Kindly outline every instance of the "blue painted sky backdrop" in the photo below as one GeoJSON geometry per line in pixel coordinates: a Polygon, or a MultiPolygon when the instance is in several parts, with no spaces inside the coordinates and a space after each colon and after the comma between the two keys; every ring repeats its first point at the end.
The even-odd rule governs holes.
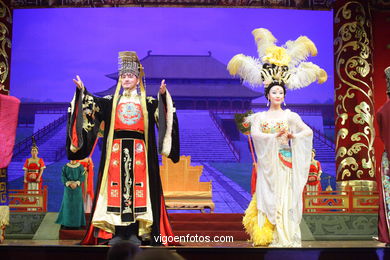
{"type": "Polygon", "coordinates": [[[125,50],[135,50],[141,59],[146,56],[148,50],[152,50],[152,54],[177,54],[206,55],[210,50],[213,57],[226,64],[236,54],[240,53],[257,57],[256,47],[251,31],[256,28],[264,27],[270,30],[278,40],[278,45],[284,44],[287,40],[294,39],[301,35],[306,35],[316,43],[319,55],[309,60],[325,69],[329,76],[328,82],[322,85],[315,84],[305,89],[290,92],[286,98],[286,103],[309,103],[316,101],[323,103],[333,101],[333,40],[332,11],[320,11],[277,9],[230,8],[129,8],[66,8],[44,9],[14,9],[13,28],[11,74],[11,94],[23,100],[50,101],[70,101],[73,95],[74,87],[72,80],[76,75],[80,76],[91,92],[98,92],[111,87],[115,82],[104,75],[117,71],[117,52],[125,50]]]}

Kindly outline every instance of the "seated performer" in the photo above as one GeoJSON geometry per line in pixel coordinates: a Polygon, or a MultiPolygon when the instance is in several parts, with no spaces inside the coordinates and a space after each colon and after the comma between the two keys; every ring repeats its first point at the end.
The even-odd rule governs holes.
{"type": "Polygon", "coordinates": [[[85,170],[83,166],[76,161],[73,160],[63,166],[62,171],[62,175],[61,180],[64,185],[64,191],[62,203],[56,223],[62,225],[62,229],[77,229],[81,227],[86,225],[82,192],[81,186],[85,179],[85,170]]]}
{"type": "Polygon", "coordinates": [[[301,234],[299,225],[302,217],[302,193],[307,181],[311,159],[313,132],[302,120],[298,114],[286,109],[282,109],[287,89],[295,89],[304,87],[317,80],[321,83],[325,81],[327,77],[326,72],[313,63],[300,61],[311,55],[316,55],[317,51],[313,42],[303,35],[294,41],[288,41],[285,48],[275,46],[276,38],[266,29],[260,28],[252,32],[258,45],[259,59],[257,59],[240,54],[233,57],[228,64],[228,70],[233,75],[238,75],[246,82],[255,86],[264,84],[268,110],[250,115],[242,124],[247,126],[253,139],[257,162],[257,169],[256,191],[243,219],[243,223],[246,231],[250,236],[254,246],[295,247],[301,246],[301,234]]]}
{"type": "Polygon", "coordinates": [[[82,244],[93,244],[109,240],[110,244],[123,240],[129,240],[133,243],[140,244],[141,240],[152,245],[160,245],[158,235],[172,235],[165,208],[159,173],[159,166],[155,136],[155,125],[159,127],[158,134],[159,152],[175,162],[179,161],[179,142],[177,118],[171,97],[166,88],[165,80],[162,80],[158,95],[158,100],[146,96],[143,82],[144,70],[135,52],[119,52],[119,79],[114,95],[101,98],[94,96],[87,90],[79,77],[74,81],[77,87],[76,92],[69,111],[67,142],[68,159],[82,159],[89,155],[96,139],[100,124],[104,121],[104,135],[97,187],[92,213],[91,225],[82,244]],[[121,86],[124,92],[119,94],[121,86]]]}

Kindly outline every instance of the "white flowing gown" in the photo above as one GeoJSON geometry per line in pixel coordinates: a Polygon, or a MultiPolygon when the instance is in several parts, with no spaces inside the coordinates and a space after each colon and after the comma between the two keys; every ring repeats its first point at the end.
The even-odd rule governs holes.
{"type": "MultiPolygon", "coordinates": [[[[251,124],[251,135],[253,139],[255,151],[258,163],[257,172],[256,192],[252,201],[247,210],[244,219],[245,226],[245,218],[252,218],[257,217],[257,221],[258,228],[250,229],[246,228],[252,239],[255,245],[265,245],[256,241],[256,237],[252,232],[260,232],[267,219],[273,226],[272,240],[265,243],[275,247],[297,247],[301,246],[301,234],[299,225],[302,217],[302,195],[308,176],[311,159],[313,132],[301,119],[299,115],[287,109],[283,111],[283,116],[279,118],[272,118],[265,112],[261,112],[254,114],[247,118],[246,122],[251,124]],[[283,129],[287,129],[295,136],[289,141],[276,135],[283,129]],[[250,207],[257,211],[255,214],[250,214],[250,207]]],[[[256,236],[261,237],[261,233],[256,236]]]]}

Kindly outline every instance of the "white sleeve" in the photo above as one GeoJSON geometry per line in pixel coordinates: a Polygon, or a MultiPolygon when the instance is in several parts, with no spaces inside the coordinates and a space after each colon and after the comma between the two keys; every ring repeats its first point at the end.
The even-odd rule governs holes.
{"type": "Polygon", "coordinates": [[[289,123],[290,129],[294,137],[291,141],[292,158],[293,172],[292,178],[293,186],[293,195],[294,193],[293,203],[297,205],[298,211],[298,220],[301,221],[303,207],[302,202],[302,193],[306,184],[308,178],[309,170],[311,162],[311,158],[313,139],[313,133],[311,129],[304,123],[298,114],[291,112],[289,116],[289,123]]]}
{"type": "Polygon", "coordinates": [[[251,116],[251,135],[252,137],[258,164],[257,165],[257,177],[256,188],[257,208],[266,215],[270,222],[274,224],[276,223],[276,192],[274,183],[276,182],[274,173],[278,171],[278,158],[279,142],[276,136],[278,134],[273,134],[263,133],[261,130],[261,124],[263,120],[264,114],[260,113],[257,113],[253,116],[251,116]]]}

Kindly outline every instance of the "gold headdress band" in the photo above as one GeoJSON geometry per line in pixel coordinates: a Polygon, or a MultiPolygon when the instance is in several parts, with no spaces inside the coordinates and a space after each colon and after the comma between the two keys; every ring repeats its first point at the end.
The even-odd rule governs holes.
{"type": "Polygon", "coordinates": [[[300,36],[294,41],[287,41],[283,47],[275,46],[276,39],[269,30],[262,28],[251,31],[257,43],[259,58],[248,57],[242,54],[235,55],[229,62],[227,68],[231,75],[238,75],[246,82],[253,86],[259,86],[263,84],[266,87],[271,84],[273,85],[278,84],[285,86],[290,89],[296,89],[305,87],[316,81],[321,84],[327,80],[327,75],[325,71],[318,66],[310,62],[304,61],[310,56],[317,56],[317,50],[315,45],[307,36],[300,36]]]}
{"type": "Polygon", "coordinates": [[[140,71],[143,69],[141,64],[136,53],[137,52],[129,51],[122,51],[124,52],[119,52],[118,63],[119,68],[118,66],[119,75],[130,73],[138,77],[140,76],[140,71]]]}

